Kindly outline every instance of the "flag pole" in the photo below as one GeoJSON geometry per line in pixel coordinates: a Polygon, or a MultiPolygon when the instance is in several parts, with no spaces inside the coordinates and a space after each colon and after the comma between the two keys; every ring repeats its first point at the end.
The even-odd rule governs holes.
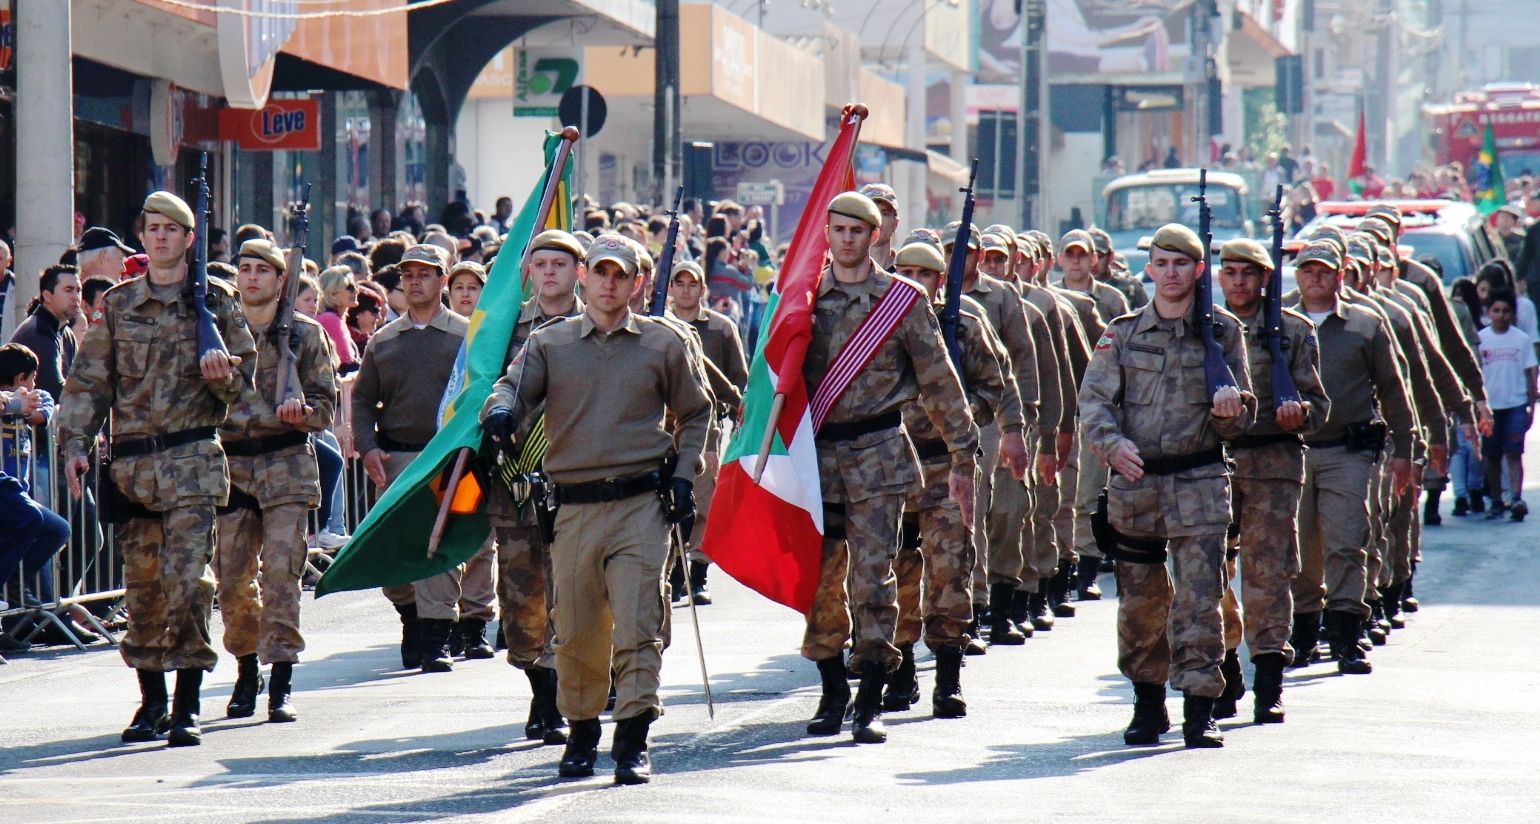
{"type": "MultiPolygon", "coordinates": [[[[771,410],[761,441],[752,477],[756,484],[760,481],[767,463],[780,415],[785,405],[786,399],[784,393],[775,393],[773,400],[771,410]]],[[[861,124],[869,115],[869,109],[864,104],[846,104],[842,116],[849,119],[855,130],[852,142],[852,152],[858,143],[861,124]]]]}
{"type": "MultiPolygon", "coordinates": [[[[544,229],[558,189],[560,180],[570,156],[573,146],[581,138],[577,128],[568,125],[559,133],[562,139],[543,188],[540,206],[535,223],[527,240],[520,266],[522,278],[532,253],[531,242],[544,229]]],[[[427,558],[432,559],[435,555],[445,529],[455,493],[464,477],[469,460],[476,450],[469,447],[461,447],[456,454],[455,461],[437,513],[427,548],[427,558]]]]}

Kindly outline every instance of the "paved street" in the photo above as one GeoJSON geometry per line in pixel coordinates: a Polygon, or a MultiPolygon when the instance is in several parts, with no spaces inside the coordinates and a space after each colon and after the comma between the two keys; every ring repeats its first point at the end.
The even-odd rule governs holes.
{"type": "MultiPolygon", "coordinates": [[[[1175,733],[1158,749],[1129,749],[1120,744],[1132,691],[1114,671],[1114,600],[1082,605],[1079,616],[1019,647],[971,659],[963,677],[971,715],[956,721],[930,720],[927,709],[889,717],[890,744],[859,747],[844,737],[809,740],[801,730],[816,701],[814,668],[796,655],[802,624],[793,614],[720,577],[713,586],[718,604],[700,610],[717,703],[716,719],[707,718],[686,610],[675,610],[677,644],[665,657],[666,716],[654,726],[657,778],[648,788],[612,788],[607,754],[593,780],[561,783],[553,773],[559,751],[521,740],[528,682],[500,660],[462,663],[451,675],[417,675],[396,670],[395,615],[379,593],[351,593],[305,604],[309,649],[295,679],[302,721],[289,727],[221,718],[235,668],[227,658],[204,685],[205,745],[187,750],[117,742],[134,708],[134,680],[115,653],[104,649],[22,655],[0,673],[0,820],[17,822],[132,821],[390,822],[427,820],[970,821],[1533,821],[1540,804],[1540,708],[1540,611],[1538,526],[1448,517],[1443,526],[1429,530],[1417,591],[1425,607],[1373,655],[1373,676],[1340,677],[1326,664],[1287,676],[1288,724],[1267,728],[1227,722],[1223,751],[1184,751],[1175,733]]],[[[921,679],[927,693],[931,682],[927,657],[921,679]]]]}

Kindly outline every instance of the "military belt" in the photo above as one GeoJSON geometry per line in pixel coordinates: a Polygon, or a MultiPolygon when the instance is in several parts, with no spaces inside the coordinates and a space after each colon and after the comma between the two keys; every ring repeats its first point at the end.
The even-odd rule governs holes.
{"type": "Polygon", "coordinates": [[[927,439],[913,442],[918,457],[922,462],[950,456],[950,451],[946,443],[939,439],[927,439]]]}
{"type": "Polygon", "coordinates": [[[901,415],[897,410],[861,420],[839,423],[825,423],[815,436],[815,441],[837,442],[853,440],[865,435],[897,428],[903,424],[901,415]]]}
{"type": "Polygon", "coordinates": [[[1223,447],[1217,445],[1208,449],[1180,455],[1144,458],[1142,464],[1143,474],[1159,476],[1170,475],[1212,464],[1224,462],[1226,458],[1223,447]]]}
{"type": "Polygon", "coordinates": [[[308,433],[296,431],[277,435],[231,441],[224,441],[224,450],[227,456],[248,457],[255,457],[308,443],[309,437],[308,433]]]}
{"type": "Polygon", "coordinates": [[[659,491],[662,484],[662,475],[658,470],[631,477],[572,484],[557,484],[557,497],[560,504],[564,505],[573,504],[577,505],[612,502],[659,491]]]}
{"type": "Polygon", "coordinates": [[[376,436],[377,447],[386,452],[422,452],[426,447],[427,443],[414,443],[397,441],[379,432],[376,436]]]}
{"type": "Polygon", "coordinates": [[[206,440],[217,440],[217,428],[211,426],[183,430],[162,435],[121,440],[114,442],[112,446],[112,454],[114,459],[142,456],[162,452],[175,447],[206,440]]]}
{"type": "Polygon", "coordinates": [[[1233,449],[1255,449],[1278,444],[1286,444],[1303,445],[1304,441],[1299,435],[1287,433],[1277,433],[1273,434],[1246,435],[1228,442],[1229,447],[1233,449]]]}
{"type": "Polygon", "coordinates": [[[1350,451],[1378,451],[1383,448],[1386,435],[1386,424],[1366,420],[1347,424],[1343,435],[1335,438],[1306,441],[1308,447],[1317,449],[1345,447],[1350,451]]]}
{"type": "Polygon", "coordinates": [[[261,506],[259,501],[256,497],[232,484],[226,505],[216,507],[217,514],[231,514],[239,510],[243,509],[259,513],[261,512],[261,506]]]}

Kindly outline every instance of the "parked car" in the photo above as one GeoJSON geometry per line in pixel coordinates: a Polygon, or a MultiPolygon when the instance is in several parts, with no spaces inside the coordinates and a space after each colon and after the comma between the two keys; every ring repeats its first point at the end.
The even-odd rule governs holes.
{"type": "MultiPolygon", "coordinates": [[[[1402,200],[1386,202],[1397,207],[1402,213],[1401,255],[1415,257],[1432,256],[1440,262],[1446,287],[1459,277],[1473,277],[1482,265],[1497,257],[1506,257],[1505,247],[1495,231],[1473,204],[1448,200],[1402,200]]],[[[1328,201],[1318,204],[1316,218],[1302,228],[1296,237],[1305,239],[1320,225],[1336,225],[1347,231],[1354,230],[1368,209],[1380,202],[1360,201],[1328,201]]]]}

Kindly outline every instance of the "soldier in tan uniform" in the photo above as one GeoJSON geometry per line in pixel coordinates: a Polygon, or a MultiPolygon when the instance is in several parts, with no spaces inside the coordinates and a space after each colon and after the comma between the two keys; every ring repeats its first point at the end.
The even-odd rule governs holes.
{"type": "Polygon", "coordinates": [[[587,304],[583,314],[536,329],[486,402],[482,415],[488,433],[498,444],[516,444],[534,422],[530,413],[543,405],[549,446],[543,466],[557,486],[559,506],[551,555],[555,584],[556,663],[559,675],[558,705],[572,727],[558,773],[566,777],[592,776],[601,731],[599,723],[613,676],[616,693],[614,746],[615,782],[630,785],[650,781],[647,734],[662,707],[657,695],[665,611],[663,574],[670,546],[670,526],[694,516],[693,481],[703,467],[702,453],[711,416],[711,400],[682,335],[667,322],[631,313],[627,302],[640,284],[637,251],[625,237],[607,233],[593,240],[581,275],[587,304]]]}
{"type": "Polygon", "coordinates": [[[1227,241],[1219,253],[1222,267],[1218,279],[1228,309],[1244,323],[1252,387],[1257,400],[1256,419],[1246,434],[1229,441],[1233,461],[1233,507],[1239,548],[1244,619],[1232,588],[1224,590],[1226,653],[1223,670],[1227,689],[1215,706],[1215,718],[1233,717],[1242,691],[1242,673],[1237,651],[1243,632],[1256,671],[1254,720],[1258,723],[1281,723],[1284,719],[1281,697],[1283,672],[1294,652],[1287,644],[1293,613],[1291,585],[1298,568],[1297,517],[1305,470],[1304,438],[1321,426],[1331,409],[1319,375],[1320,356],[1310,319],[1288,309],[1281,311],[1281,348],[1300,399],[1278,403],[1272,382],[1273,356],[1268,338],[1263,295],[1273,269],[1270,252],[1253,239],[1227,241]]]}
{"type": "Polygon", "coordinates": [[[227,710],[228,717],[251,717],[262,688],[259,664],[271,664],[268,718],[276,723],[298,720],[290,698],[293,667],[306,645],[300,631],[301,578],[306,564],[307,511],[320,505],[319,473],[310,435],[331,425],[337,394],[330,339],[318,323],[294,310],[289,341],[300,383],[282,405],[274,405],[282,364],[274,322],[287,275],[285,254],[265,238],[244,242],[237,254],[241,309],[256,343],[254,383],[244,387],[220,431],[230,470],[231,491],[228,505],[218,509],[218,545],[215,568],[226,650],[238,659],[238,675],[227,710]]]}
{"type": "Polygon", "coordinates": [[[851,668],[861,675],[853,722],[854,740],[869,744],[887,740],[880,714],[885,678],[902,662],[895,641],[897,609],[893,559],[897,548],[904,500],[919,474],[918,461],[902,426],[902,410],[916,398],[948,446],[951,467],[947,486],[965,521],[973,521],[976,432],[958,378],[947,357],[937,320],[918,284],[886,274],[869,257],[870,242],[882,218],[871,200],[852,191],[834,198],[828,206],[827,234],[831,258],[815,297],[812,339],[802,368],[807,388],[816,395],[856,330],[883,300],[902,300],[908,304],[885,339],[877,342],[865,369],[855,372],[831,406],[816,437],[825,514],[822,570],[801,654],[818,663],[823,693],[808,734],[831,735],[839,732],[850,696],[841,650],[853,638],[851,668]]]}
{"type": "MultiPolygon", "coordinates": [[[[444,307],[440,299],[448,267],[447,251],[431,243],[409,247],[399,265],[407,298],[407,312],[380,329],[367,343],[354,389],[352,407],[354,441],[370,480],[381,492],[404,471],[437,432],[439,407],[468,325],[467,320],[444,307]]],[[[386,586],[381,589],[397,610],[403,624],[402,667],[419,666],[423,672],[447,672],[453,668],[448,645],[461,598],[461,566],[412,584],[386,586]]]]}
{"type": "Polygon", "coordinates": [[[1092,227],[1087,230],[1093,241],[1096,260],[1093,269],[1096,280],[1112,287],[1120,292],[1127,301],[1131,310],[1138,310],[1150,301],[1143,283],[1124,269],[1120,271],[1114,269],[1114,261],[1118,257],[1110,235],[1102,228],[1092,227]]]}
{"type": "Polygon", "coordinates": [[[1205,344],[1192,314],[1197,278],[1206,276],[1202,241],[1184,225],[1168,224],[1154,234],[1147,271],[1155,282],[1156,296],[1143,310],[1114,320],[1098,343],[1079,396],[1082,434],[1092,454],[1115,473],[1108,482],[1105,513],[1113,535],[1104,552],[1123,546],[1116,568],[1120,597],[1118,621],[1119,669],[1136,687],[1135,713],[1124,739],[1130,745],[1154,744],[1169,726],[1165,710],[1165,680],[1184,693],[1183,739],[1188,747],[1222,747],[1224,742],[1212,718],[1213,702],[1225,689],[1221,668],[1224,646],[1220,601],[1225,584],[1225,537],[1231,520],[1230,481],[1221,440],[1242,436],[1252,421],[1249,372],[1240,321],[1222,309],[1214,308],[1215,334],[1236,384],[1210,392],[1205,376],[1205,344]],[[1166,571],[1169,556],[1176,580],[1166,571]]]}
{"type": "Polygon", "coordinates": [[[194,213],[182,199],[164,191],[152,193],[144,202],[140,237],[151,263],[147,274],[121,283],[103,295],[103,320],[90,328],[75,357],[57,417],[69,489],[78,499],[98,434],[110,417],[113,456],[109,476],[118,493],[113,503],[117,545],[123,556],[129,628],[119,647],[126,663],[138,671],[142,703],[122,737],[125,742],[150,741],[167,732],[171,746],[200,745],[199,696],[203,672],[213,670],[218,656],[210,644],[209,622],[215,585],[208,569],[214,553],[215,507],[228,502],[230,473],[216,432],[256,366],[253,340],[240,313],[234,289],[216,279],[208,279],[206,304],[228,351],[199,352],[198,324],[186,251],[196,242],[194,213]],[[166,671],[178,672],[171,715],[167,717],[166,671]]]}

